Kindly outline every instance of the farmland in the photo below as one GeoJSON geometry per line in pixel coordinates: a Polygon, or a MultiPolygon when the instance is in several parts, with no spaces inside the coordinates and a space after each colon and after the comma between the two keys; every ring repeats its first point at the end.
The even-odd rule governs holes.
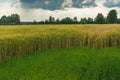
{"type": "Polygon", "coordinates": [[[22,26],[24,25],[18,26],[0,26],[0,61],[1,61],[14,55],[18,55],[22,54],[31,53],[38,51],[41,51],[49,49],[58,48],[62,48],[79,47],[84,46],[89,47],[100,48],[114,46],[112,47],[116,47],[120,45],[120,25],[114,24],[113,25],[109,24],[107,25],[30,25],[22,26]]]}
{"type": "Polygon", "coordinates": [[[73,25],[65,25],[59,24],[61,25],[20,25],[0,26],[0,80],[119,80],[120,78],[120,46],[120,25],[118,24],[105,24],[73,25]]]}

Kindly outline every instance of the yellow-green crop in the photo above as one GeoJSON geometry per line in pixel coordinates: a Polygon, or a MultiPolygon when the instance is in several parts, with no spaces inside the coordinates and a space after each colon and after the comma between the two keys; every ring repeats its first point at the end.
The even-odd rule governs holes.
{"type": "Polygon", "coordinates": [[[1,61],[6,58],[8,58],[14,55],[18,55],[28,53],[32,53],[32,52],[44,50],[54,48],[67,48],[77,46],[87,46],[91,47],[100,48],[106,47],[113,46],[115,47],[120,46],[120,25],[118,24],[107,24],[103,25],[33,25],[9,26],[0,26],[0,57],[1,61]]]}

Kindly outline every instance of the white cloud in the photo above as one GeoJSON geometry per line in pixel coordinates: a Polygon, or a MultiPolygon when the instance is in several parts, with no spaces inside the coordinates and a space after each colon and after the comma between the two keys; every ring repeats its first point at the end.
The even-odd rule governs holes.
{"type": "Polygon", "coordinates": [[[65,7],[72,7],[73,3],[72,0],[64,0],[64,1],[62,5],[63,9],[65,7]]]}
{"type": "Polygon", "coordinates": [[[46,5],[50,3],[49,2],[48,0],[46,1],[45,2],[46,5]]]}
{"type": "Polygon", "coordinates": [[[4,1],[0,1],[0,17],[4,15],[9,15],[15,13],[16,13],[20,14],[21,12],[20,2],[19,4],[17,1],[17,3],[13,5],[13,4],[15,1],[16,0],[10,1],[12,0],[6,0],[3,2],[4,1]]]}

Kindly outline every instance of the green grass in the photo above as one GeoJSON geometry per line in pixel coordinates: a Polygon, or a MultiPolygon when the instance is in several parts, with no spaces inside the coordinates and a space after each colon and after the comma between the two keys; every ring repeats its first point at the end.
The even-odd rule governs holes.
{"type": "Polygon", "coordinates": [[[118,48],[106,48],[102,49],[84,48],[71,48],[67,49],[58,49],[50,50],[42,52],[37,52],[37,53],[12,57],[12,58],[5,61],[4,63],[0,64],[0,80],[120,80],[120,49],[118,48]]]}

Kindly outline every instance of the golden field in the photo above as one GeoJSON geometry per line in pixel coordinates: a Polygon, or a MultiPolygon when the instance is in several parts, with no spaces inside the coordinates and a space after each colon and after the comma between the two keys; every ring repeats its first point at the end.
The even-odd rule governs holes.
{"type": "Polygon", "coordinates": [[[95,24],[91,25],[31,25],[9,26],[0,26],[0,59],[2,60],[10,57],[14,55],[24,54],[26,53],[30,53],[38,51],[42,51],[47,49],[60,48],[65,48],[74,47],[85,46],[97,48],[109,47],[111,46],[116,47],[120,46],[120,25],[118,24],[98,24],[95,24]]]}

